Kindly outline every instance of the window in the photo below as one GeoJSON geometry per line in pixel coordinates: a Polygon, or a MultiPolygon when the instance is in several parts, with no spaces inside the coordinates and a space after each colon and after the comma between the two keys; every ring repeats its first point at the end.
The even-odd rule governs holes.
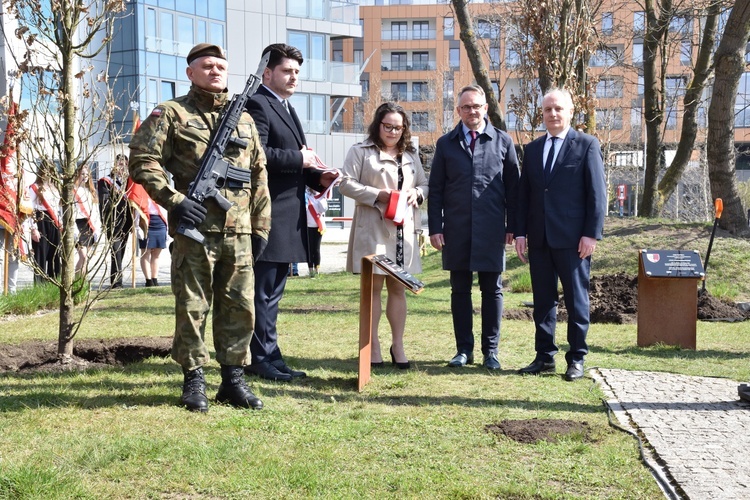
{"type": "Polygon", "coordinates": [[[597,129],[600,130],[604,129],[609,130],[621,130],[623,125],[622,108],[617,108],[613,109],[597,109],[596,111],[597,129]]]}
{"type": "Polygon", "coordinates": [[[369,80],[360,80],[361,89],[362,91],[362,95],[361,100],[364,101],[368,101],[369,99],[370,84],[369,80]]]}
{"type": "Polygon", "coordinates": [[[631,126],[631,142],[637,143],[641,141],[642,127],[642,108],[636,107],[631,109],[630,128],[631,126]]]}
{"type": "Polygon", "coordinates": [[[413,40],[425,40],[430,39],[429,32],[429,21],[414,21],[412,26],[413,36],[413,40]]]}
{"type": "Polygon", "coordinates": [[[337,62],[343,62],[343,50],[339,49],[335,49],[333,50],[332,51],[332,61],[337,62]]]}
{"type": "Polygon", "coordinates": [[[639,97],[643,97],[645,90],[645,83],[643,74],[638,76],[637,85],[637,96],[639,97]]]}
{"type": "Polygon", "coordinates": [[[404,40],[408,39],[408,23],[405,21],[395,21],[391,23],[391,40],[404,40]]]}
{"type": "Polygon", "coordinates": [[[599,98],[619,98],[623,97],[623,80],[619,78],[605,78],[601,78],[596,87],[596,96],[599,98]]]}
{"type": "Polygon", "coordinates": [[[445,78],[443,83],[443,95],[444,99],[454,99],[454,79],[445,78]]]}
{"type": "Polygon", "coordinates": [[[691,65],[692,61],[692,42],[689,40],[683,40],[680,45],[680,64],[687,66],[691,65]]]}
{"type": "Polygon", "coordinates": [[[665,109],[665,128],[668,130],[675,130],[677,127],[677,111],[676,107],[672,106],[665,109]]]}
{"type": "Polygon", "coordinates": [[[407,56],[407,52],[392,52],[391,55],[391,66],[390,70],[395,71],[406,70],[408,65],[407,56]]]}
{"type": "Polygon", "coordinates": [[[622,49],[617,46],[607,46],[599,49],[593,54],[590,60],[590,66],[595,67],[610,67],[615,65],[622,61],[622,49]]]}
{"type": "Polygon", "coordinates": [[[318,33],[289,31],[287,43],[299,49],[304,59],[304,64],[301,66],[299,75],[301,80],[324,81],[328,80],[327,65],[328,54],[326,51],[326,44],[325,35],[318,33]]]}
{"type": "Polygon", "coordinates": [[[431,69],[429,62],[429,52],[414,52],[412,55],[412,69],[417,70],[427,70],[431,69]]]}
{"type": "Polygon", "coordinates": [[[635,35],[641,35],[641,36],[645,33],[646,21],[645,12],[641,11],[636,11],[634,15],[633,27],[635,35]]]}
{"type": "Polygon", "coordinates": [[[161,93],[160,98],[160,102],[167,100],[173,99],[175,96],[175,82],[166,81],[162,80],[160,88],[161,93]]]}
{"type": "Polygon", "coordinates": [[[458,69],[460,66],[460,48],[449,48],[449,67],[452,69],[458,69]]]}
{"type": "Polygon", "coordinates": [[[328,118],[327,109],[328,109],[326,96],[310,94],[296,93],[289,99],[300,120],[304,132],[315,134],[323,134],[327,132],[328,118]]]}
{"type": "Polygon", "coordinates": [[[633,56],[632,60],[633,64],[639,65],[643,63],[643,43],[634,43],[632,49],[633,56]]]}
{"type": "Polygon", "coordinates": [[[685,16],[675,16],[670,19],[669,26],[669,32],[681,35],[687,37],[692,34],[692,18],[685,16]]]}
{"type": "Polygon", "coordinates": [[[412,125],[411,127],[412,131],[419,132],[429,131],[429,112],[412,112],[412,125]]]}
{"type": "Polygon", "coordinates": [[[613,34],[613,12],[606,12],[602,14],[602,35],[609,36],[613,34]]]}
{"type": "Polygon", "coordinates": [[[454,21],[453,17],[443,17],[443,37],[446,39],[452,39],[454,36],[454,21]]]}
{"type": "Polygon", "coordinates": [[[520,65],[520,56],[519,52],[515,49],[509,47],[507,50],[506,65],[512,67],[520,65]]]}
{"type": "Polygon", "coordinates": [[[489,52],[489,57],[490,69],[495,70],[500,68],[500,47],[490,47],[489,52]]]}
{"type": "Polygon", "coordinates": [[[685,79],[680,76],[676,77],[668,77],[665,79],[666,97],[669,100],[674,100],[680,97],[685,95],[686,90],[686,86],[685,79]]]}
{"type": "Polygon", "coordinates": [[[742,128],[750,127],[750,73],[746,72],[741,75],[738,87],[734,110],[735,122],[735,127],[742,128]]]}
{"type": "Polygon", "coordinates": [[[353,52],[353,61],[356,65],[360,66],[364,63],[363,50],[359,49],[355,49],[353,52]]]}
{"type": "Polygon", "coordinates": [[[478,19],[477,21],[475,33],[478,38],[493,39],[498,39],[500,30],[499,25],[490,21],[482,19],[478,19]]]}
{"type": "Polygon", "coordinates": [[[391,98],[396,101],[401,101],[407,99],[407,82],[391,82],[391,98]]]}
{"type": "Polygon", "coordinates": [[[426,101],[431,99],[429,93],[428,82],[412,82],[412,101],[426,101]]]}

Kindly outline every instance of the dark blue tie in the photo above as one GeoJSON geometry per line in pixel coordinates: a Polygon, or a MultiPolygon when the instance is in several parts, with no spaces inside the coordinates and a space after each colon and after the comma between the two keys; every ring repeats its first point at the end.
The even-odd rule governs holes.
{"type": "Polygon", "coordinates": [[[551,145],[545,162],[544,171],[545,180],[548,179],[551,172],[553,162],[555,154],[555,141],[558,137],[550,136],[551,145]]]}

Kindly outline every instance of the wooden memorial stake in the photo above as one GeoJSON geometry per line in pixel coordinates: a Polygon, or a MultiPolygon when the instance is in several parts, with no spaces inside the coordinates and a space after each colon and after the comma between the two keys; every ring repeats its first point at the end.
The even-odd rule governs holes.
{"type": "Polygon", "coordinates": [[[370,381],[371,375],[372,310],[373,276],[374,265],[376,265],[390,276],[396,279],[412,292],[418,294],[423,290],[424,284],[395,263],[385,255],[371,255],[362,258],[360,310],[358,390],[361,392],[366,384],[370,381]]]}

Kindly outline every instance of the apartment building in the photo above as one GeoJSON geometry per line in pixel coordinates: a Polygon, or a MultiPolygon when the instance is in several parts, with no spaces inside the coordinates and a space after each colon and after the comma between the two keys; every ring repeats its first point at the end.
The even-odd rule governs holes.
{"type": "MultiPolygon", "coordinates": [[[[457,90],[474,80],[451,5],[447,0],[359,0],[363,37],[339,41],[333,45],[332,58],[344,61],[361,62],[370,58],[361,78],[364,96],[350,104],[342,129],[358,130],[371,119],[373,109],[384,100],[398,100],[411,114],[414,132],[422,145],[434,144],[435,140],[458,122],[454,101],[457,90]]],[[[620,157],[613,155],[610,160],[613,165],[631,162],[636,170],[643,159],[643,78],[642,73],[645,18],[638,3],[610,0],[596,14],[594,25],[602,44],[589,60],[588,74],[596,93],[597,135],[614,150],[625,151],[620,157]]],[[[513,31],[510,17],[511,2],[473,1],[469,4],[476,34],[483,47],[484,60],[505,117],[509,133],[521,144],[528,140],[530,127],[528,121],[516,115],[509,105],[512,94],[517,96],[519,85],[518,67],[520,60],[514,42],[525,34],[513,31]]],[[[700,20],[686,15],[675,17],[669,27],[670,35],[675,41],[670,48],[666,82],[668,104],[664,127],[666,144],[673,144],[678,140],[682,119],[682,97],[690,77],[689,68],[696,57],[700,20]]],[[[741,152],[750,152],[750,71],[741,80],[735,115],[735,142],[741,152]]],[[[709,90],[698,112],[699,142],[705,141],[709,90]]],[[[750,172],[750,156],[738,155],[737,165],[741,175],[750,172]]]]}

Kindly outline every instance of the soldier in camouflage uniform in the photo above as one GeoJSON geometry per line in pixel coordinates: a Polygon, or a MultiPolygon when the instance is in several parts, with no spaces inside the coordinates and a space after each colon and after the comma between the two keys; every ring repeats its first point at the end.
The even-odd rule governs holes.
{"type": "Polygon", "coordinates": [[[245,384],[243,368],[250,361],[249,348],[254,320],[254,258],[267,240],[270,229],[271,204],[267,185],[266,158],[252,119],[247,113],[243,114],[235,133],[249,144],[244,150],[232,144],[227,148],[225,159],[234,166],[252,170],[252,183],[240,189],[221,188],[221,194],[233,204],[227,213],[212,199],[207,199],[204,206],[188,198],[186,194],[200,167],[201,161],[224,106],[228,103],[226,58],[221,47],[204,43],[196,45],[187,56],[187,74],[192,83],[189,94],[157,105],[130,141],[130,174],[134,181],[143,185],[151,198],[169,210],[169,233],[174,239],[171,274],[175,305],[176,324],[172,352],[173,359],[182,366],[184,375],[182,402],[189,410],[205,412],[208,408],[203,367],[209,360],[209,353],[204,341],[206,319],[212,302],[214,307],[212,322],[216,357],[221,366],[222,381],[216,399],[240,407],[259,409],[264,405],[245,384]],[[194,224],[205,238],[204,245],[175,232],[181,219],[194,224]],[[174,186],[170,185],[166,172],[172,175],[174,186]]]}

